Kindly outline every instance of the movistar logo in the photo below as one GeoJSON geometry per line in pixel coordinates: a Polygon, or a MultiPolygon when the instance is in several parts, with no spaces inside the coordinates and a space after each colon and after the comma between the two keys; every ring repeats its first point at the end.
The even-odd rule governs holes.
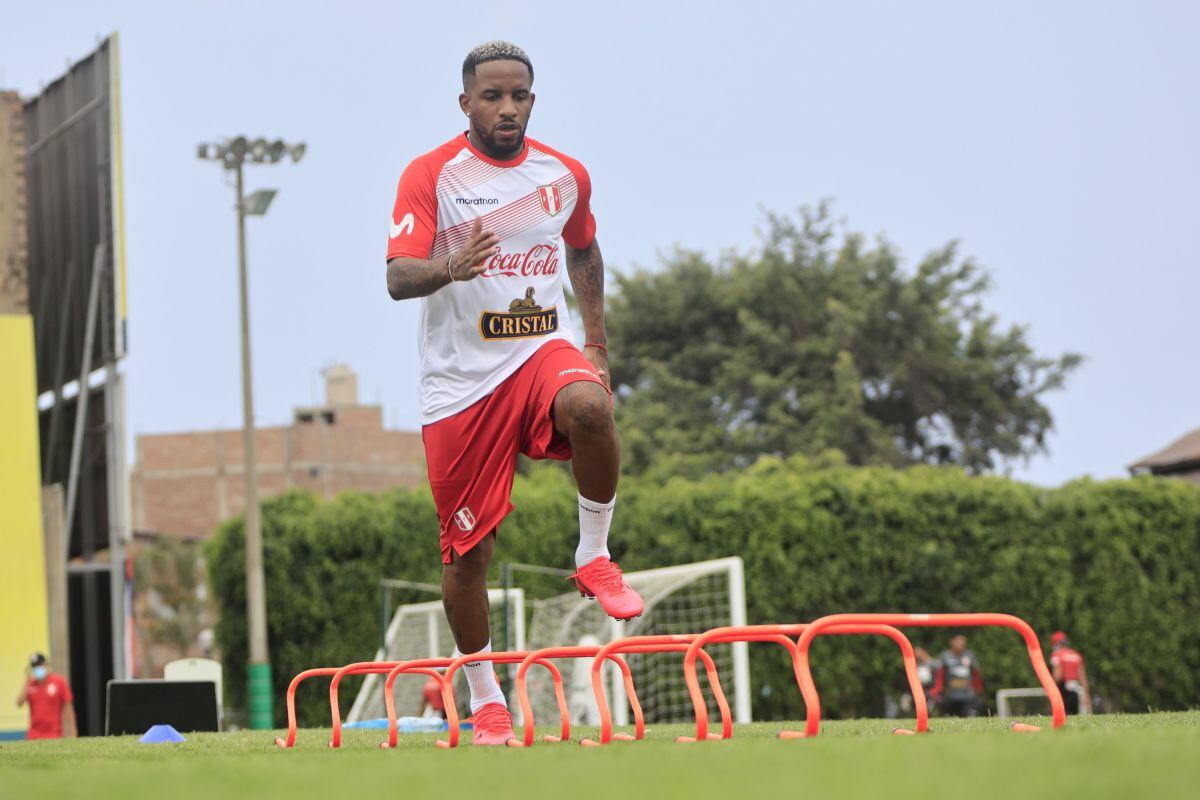
{"type": "Polygon", "coordinates": [[[396,238],[403,233],[412,233],[415,226],[415,222],[413,214],[409,211],[402,219],[399,223],[392,221],[390,227],[390,238],[396,238]]]}

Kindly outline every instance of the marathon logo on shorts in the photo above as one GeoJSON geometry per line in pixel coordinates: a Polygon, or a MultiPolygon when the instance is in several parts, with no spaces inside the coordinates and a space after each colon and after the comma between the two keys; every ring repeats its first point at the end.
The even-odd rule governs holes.
{"type": "Polygon", "coordinates": [[[464,507],[455,512],[453,518],[457,526],[464,532],[470,532],[474,527],[476,523],[476,519],[473,513],[469,507],[464,507]]]}
{"type": "Polygon", "coordinates": [[[485,311],[480,315],[479,324],[480,335],[485,340],[505,340],[545,336],[558,330],[558,315],[557,306],[545,310],[534,300],[534,288],[528,287],[524,297],[513,300],[507,312],[485,311]]]}

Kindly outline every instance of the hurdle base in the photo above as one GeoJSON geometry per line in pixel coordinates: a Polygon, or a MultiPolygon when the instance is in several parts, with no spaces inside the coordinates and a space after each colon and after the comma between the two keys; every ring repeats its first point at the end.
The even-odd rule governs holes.
{"type": "Polygon", "coordinates": [[[790,730],[782,730],[777,733],[777,739],[798,739],[809,738],[804,731],[790,730]]]}
{"type": "Polygon", "coordinates": [[[1034,733],[1039,732],[1043,729],[1039,726],[1018,722],[1014,722],[1008,727],[1011,731],[1019,733],[1034,733]]]}

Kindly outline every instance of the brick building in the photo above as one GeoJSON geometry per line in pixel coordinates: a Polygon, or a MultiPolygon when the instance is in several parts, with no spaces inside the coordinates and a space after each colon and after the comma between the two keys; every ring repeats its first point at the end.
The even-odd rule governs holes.
{"type": "MultiPolygon", "coordinates": [[[[356,375],[346,366],[337,366],[326,370],[326,404],[321,406],[294,409],[292,425],[256,429],[256,449],[260,499],[294,489],[310,490],[330,499],[347,490],[381,491],[397,487],[415,488],[427,482],[420,432],[384,429],[381,406],[358,404],[356,375]]],[[[222,520],[242,513],[244,506],[241,428],[198,432],[138,435],[136,445],[136,462],[131,475],[134,531],[147,533],[208,537],[222,520]]]]}
{"type": "Polygon", "coordinates": [[[28,302],[25,159],[22,102],[17,92],[0,90],[0,314],[25,314],[29,313],[28,302]]]}

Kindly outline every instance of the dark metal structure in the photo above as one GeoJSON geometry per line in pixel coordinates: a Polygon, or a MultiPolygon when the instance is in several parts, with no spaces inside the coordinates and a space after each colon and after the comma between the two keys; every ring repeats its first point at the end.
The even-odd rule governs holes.
{"type": "Polygon", "coordinates": [[[25,105],[29,304],[34,319],[43,483],[64,485],[64,550],[67,557],[70,672],[81,734],[103,733],[105,686],[110,679],[127,677],[126,600],[124,546],[129,534],[129,490],[125,460],[123,384],[117,366],[125,351],[126,314],[117,36],[113,34],[25,105]]]}

